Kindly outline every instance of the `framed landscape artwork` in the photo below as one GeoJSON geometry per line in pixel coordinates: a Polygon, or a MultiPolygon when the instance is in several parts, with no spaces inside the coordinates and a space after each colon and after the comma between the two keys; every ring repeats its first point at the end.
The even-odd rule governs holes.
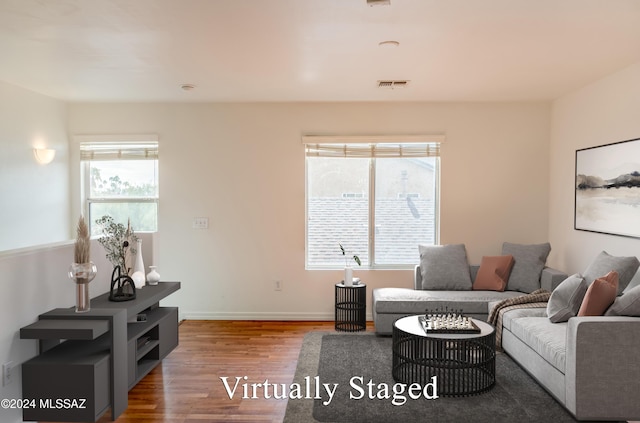
{"type": "Polygon", "coordinates": [[[576,150],[575,208],[574,223],[574,229],[608,234],[640,238],[640,138],[600,146],[576,150]]]}

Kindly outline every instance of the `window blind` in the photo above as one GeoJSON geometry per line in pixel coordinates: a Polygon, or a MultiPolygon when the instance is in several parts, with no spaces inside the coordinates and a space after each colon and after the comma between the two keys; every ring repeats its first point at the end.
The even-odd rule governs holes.
{"type": "Polygon", "coordinates": [[[307,157],[335,157],[358,158],[391,158],[414,157],[440,157],[440,145],[444,140],[444,135],[437,134],[435,135],[363,136],[334,136],[312,135],[303,136],[302,140],[305,147],[307,157]]]}
{"type": "Polygon", "coordinates": [[[357,158],[391,158],[424,157],[436,157],[440,156],[440,145],[437,143],[427,143],[423,144],[306,144],[306,157],[334,157],[357,158]]]}
{"type": "Polygon", "coordinates": [[[158,160],[158,143],[155,141],[147,142],[86,142],[80,143],[80,159],[84,161],[134,160],[158,160]]]}

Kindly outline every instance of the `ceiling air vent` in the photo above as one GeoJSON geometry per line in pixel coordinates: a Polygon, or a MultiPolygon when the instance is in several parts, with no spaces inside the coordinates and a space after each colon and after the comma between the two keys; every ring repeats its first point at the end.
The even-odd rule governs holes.
{"type": "Polygon", "coordinates": [[[409,82],[408,80],[379,80],[378,83],[378,88],[384,88],[388,89],[403,88],[407,86],[409,82]]]}

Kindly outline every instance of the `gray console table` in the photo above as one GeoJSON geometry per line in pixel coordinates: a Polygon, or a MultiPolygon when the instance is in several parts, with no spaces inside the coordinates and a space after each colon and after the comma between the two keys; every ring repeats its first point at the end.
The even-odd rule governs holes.
{"type": "Polygon", "coordinates": [[[180,288],[180,282],[161,282],[157,285],[144,287],[136,292],[136,299],[124,302],[110,302],[107,293],[92,299],[90,312],[76,314],[74,308],[52,310],[39,316],[39,321],[20,329],[21,339],[39,339],[39,355],[22,364],[22,398],[34,401],[35,408],[23,408],[23,421],[95,421],[110,408],[113,421],[128,407],[128,391],[135,385],[178,345],[178,309],[174,307],[159,307],[159,301],[180,288]],[[68,407],[70,400],[82,400],[68,407]],[[138,316],[145,317],[138,322],[138,316]]]}

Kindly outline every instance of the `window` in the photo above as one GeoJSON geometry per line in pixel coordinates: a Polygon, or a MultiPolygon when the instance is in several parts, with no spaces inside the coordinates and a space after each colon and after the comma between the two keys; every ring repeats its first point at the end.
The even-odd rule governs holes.
{"type": "Polygon", "coordinates": [[[375,142],[377,137],[342,137],[338,140],[346,143],[336,143],[333,137],[319,137],[325,142],[319,142],[316,137],[310,136],[303,139],[306,145],[306,199],[307,203],[306,252],[306,263],[309,268],[321,268],[342,267],[345,263],[338,244],[342,244],[350,255],[357,254],[364,265],[370,268],[406,268],[414,265],[419,261],[418,244],[436,244],[438,239],[439,143],[442,137],[432,136],[418,136],[420,142],[399,142],[405,138],[399,138],[393,142],[375,142]],[[349,143],[354,138],[357,142],[349,143]]]}
{"type": "Polygon", "coordinates": [[[103,137],[91,137],[92,141],[80,142],[80,154],[83,178],[82,190],[83,194],[84,213],[95,236],[98,232],[94,221],[105,215],[111,215],[116,222],[125,224],[129,221],[136,232],[157,232],[158,196],[158,144],[155,136],[146,136],[138,140],[114,141],[112,136],[108,140],[103,137]]]}

